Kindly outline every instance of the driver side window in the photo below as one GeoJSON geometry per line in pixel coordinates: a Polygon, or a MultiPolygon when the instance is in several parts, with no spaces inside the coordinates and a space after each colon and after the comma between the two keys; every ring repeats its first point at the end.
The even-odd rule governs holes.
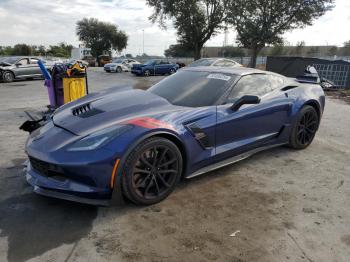
{"type": "Polygon", "coordinates": [[[21,66],[25,65],[28,65],[28,59],[22,59],[17,62],[17,63],[23,65],[21,66]]]}
{"type": "Polygon", "coordinates": [[[233,88],[229,97],[229,100],[236,99],[237,99],[245,95],[253,95],[261,97],[262,96],[272,91],[272,89],[269,81],[268,80],[267,76],[263,74],[255,74],[251,75],[243,76],[233,88]]]}

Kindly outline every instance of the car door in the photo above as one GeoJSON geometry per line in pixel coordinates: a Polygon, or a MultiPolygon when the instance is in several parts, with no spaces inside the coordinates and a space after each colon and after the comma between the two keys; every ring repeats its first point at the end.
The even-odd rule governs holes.
{"type": "Polygon", "coordinates": [[[23,77],[29,75],[31,70],[29,60],[28,58],[23,58],[19,60],[18,60],[15,65],[16,66],[14,70],[15,72],[16,77],[23,77]]]}
{"type": "Polygon", "coordinates": [[[289,118],[292,102],[284,93],[271,82],[269,75],[265,74],[253,74],[244,76],[236,83],[226,101],[234,101],[245,95],[250,95],[259,96],[261,100],[259,104],[248,105],[244,105],[236,111],[231,110],[232,102],[217,106],[216,148],[216,157],[223,159],[238,154],[242,153],[271,142],[278,142],[277,139],[282,130],[289,124],[289,118]]]}
{"type": "Polygon", "coordinates": [[[29,63],[30,70],[30,74],[34,76],[41,76],[42,74],[42,73],[38,64],[38,59],[34,58],[30,58],[30,65],[29,63]]]}
{"type": "Polygon", "coordinates": [[[162,60],[160,60],[155,69],[156,70],[156,74],[165,74],[169,72],[170,72],[170,63],[168,61],[162,60]]]}

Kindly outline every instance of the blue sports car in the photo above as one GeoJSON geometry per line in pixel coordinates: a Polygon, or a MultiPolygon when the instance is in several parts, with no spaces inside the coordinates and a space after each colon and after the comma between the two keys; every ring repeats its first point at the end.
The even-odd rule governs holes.
{"type": "Polygon", "coordinates": [[[181,178],[191,178],[243,159],[259,151],[286,144],[295,149],[303,149],[310,145],[318,129],[325,104],[325,97],[322,89],[318,83],[305,83],[310,81],[291,79],[274,73],[239,67],[233,68],[195,67],[186,68],[154,85],[147,91],[135,90],[105,91],[101,93],[91,94],[74,102],[67,104],[56,110],[47,123],[30,134],[26,146],[29,162],[26,172],[26,179],[33,186],[36,193],[52,197],[99,205],[109,204],[113,194],[120,192],[127,198],[136,203],[146,205],[157,203],[167,197],[173,190],[181,178]]]}
{"type": "Polygon", "coordinates": [[[134,64],[131,69],[131,73],[132,73],[139,76],[143,76],[160,75],[171,74],[175,73],[178,69],[180,65],[172,63],[167,60],[161,60],[153,59],[155,60],[150,60],[143,64],[134,64]]]}

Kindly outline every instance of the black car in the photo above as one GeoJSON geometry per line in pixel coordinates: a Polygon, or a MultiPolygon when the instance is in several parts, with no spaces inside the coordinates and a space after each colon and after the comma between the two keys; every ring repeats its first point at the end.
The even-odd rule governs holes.
{"type": "MultiPolygon", "coordinates": [[[[39,58],[34,57],[14,56],[7,57],[0,57],[0,78],[5,82],[11,82],[17,79],[39,78],[43,77],[42,73],[39,67],[37,61],[38,63],[39,58]]],[[[53,64],[44,62],[48,70],[50,70],[53,64]]]]}

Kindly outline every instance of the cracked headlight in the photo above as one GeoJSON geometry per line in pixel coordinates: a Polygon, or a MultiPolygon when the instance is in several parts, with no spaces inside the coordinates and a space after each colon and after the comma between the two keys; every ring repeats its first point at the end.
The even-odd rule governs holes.
{"type": "Polygon", "coordinates": [[[68,146],[67,151],[87,151],[96,149],[105,145],[112,140],[117,137],[121,135],[127,131],[133,128],[133,126],[129,125],[119,125],[117,126],[112,126],[96,132],[85,137],[75,142],[68,146]]]}

